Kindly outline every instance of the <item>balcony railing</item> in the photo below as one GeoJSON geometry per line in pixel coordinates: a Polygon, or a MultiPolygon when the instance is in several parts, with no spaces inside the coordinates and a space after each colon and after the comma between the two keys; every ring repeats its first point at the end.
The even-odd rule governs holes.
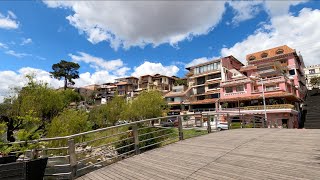
{"type": "MultiPolygon", "coordinates": [[[[262,80],[264,84],[269,84],[274,83],[285,82],[285,78],[282,76],[279,76],[275,77],[263,79],[262,80]]],[[[258,82],[257,80],[257,84],[260,85],[263,83],[259,80],[258,82]]]]}
{"type": "MultiPolygon", "coordinates": [[[[266,105],[266,109],[295,109],[294,105],[288,104],[279,104],[275,105],[266,105]]],[[[264,108],[264,106],[247,106],[242,108],[244,109],[242,110],[263,110],[264,108]]]]}
{"type": "Polygon", "coordinates": [[[235,79],[224,81],[222,81],[220,86],[222,87],[233,86],[238,84],[242,84],[252,82],[252,80],[248,78],[245,78],[241,79],[235,79]]]}

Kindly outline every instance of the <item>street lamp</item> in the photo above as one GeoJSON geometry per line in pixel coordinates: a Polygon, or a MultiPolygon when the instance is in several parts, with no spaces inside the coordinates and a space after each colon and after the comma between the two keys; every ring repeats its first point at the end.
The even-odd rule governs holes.
{"type": "Polygon", "coordinates": [[[264,89],[264,85],[263,80],[261,77],[260,79],[262,86],[262,94],[263,98],[264,110],[265,120],[267,123],[267,119],[266,106],[265,98],[264,89]]]}

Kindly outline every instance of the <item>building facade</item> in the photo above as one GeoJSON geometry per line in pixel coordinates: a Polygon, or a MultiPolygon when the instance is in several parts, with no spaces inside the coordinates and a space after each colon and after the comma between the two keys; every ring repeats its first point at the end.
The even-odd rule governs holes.
{"type": "Polygon", "coordinates": [[[266,117],[266,122],[270,127],[279,126],[283,126],[291,128],[297,127],[300,115],[300,103],[304,101],[307,92],[305,79],[303,70],[304,66],[302,56],[297,54],[295,50],[285,45],[283,46],[277,47],[258,52],[253,53],[246,56],[247,64],[246,66],[242,66],[239,70],[235,69],[231,69],[228,74],[226,79],[221,81],[220,97],[220,110],[225,112],[234,110],[239,112],[239,117],[242,113],[251,116],[258,115],[263,118],[266,117]],[[266,105],[266,109],[264,109],[264,101],[266,105]]]}
{"type": "Polygon", "coordinates": [[[310,84],[310,80],[311,78],[316,76],[320,77],[320,64],[316,65],[308,66],[305,68],[304,69],[305,74],[307,81],[307,87],[310,91],[313,88],[320,88],[320,86],[316,87],[314,87],[310,84]]]}
{"type": "Polygon", "coordinates": [[[189,103],[190,106],[188,111],[195,112],[214,111],[216,107],[215,106],[216,102],[220,97],[220,82],[224,81],[229,78],[230,73],[228,72],[232,69],[236,69],[239,70],[243,65],[242,63],[232,56],[227,56],[229,57],[225,57],[200,64],[187,68],[189,71],[188,76],[188,85],[191,89],[192,92],[190,96],[189,103]]]}

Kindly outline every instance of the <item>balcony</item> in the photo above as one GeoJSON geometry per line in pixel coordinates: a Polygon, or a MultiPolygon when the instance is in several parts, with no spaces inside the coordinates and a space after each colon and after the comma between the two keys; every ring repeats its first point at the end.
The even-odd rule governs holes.
{"type": "MultiPolygon", "coordinates": [[[[266,105],[266,109],[293,109],[293,110],[295,109],[294,105],[290,104],[279,104],[275,105],[266,105]]],[[[246,107],[241,108],[244,110],[264,110],[264,106],[248,106],[246,107]]]]}
{"type": "MultiPolygon", "coordinates": [[[[262,79],[263,83],[266,84],[273,84],[277,83],[284,82],[286,81],[284,77],[282,76],[279,76],[270,78],[264,79],[262,79]]],[[[257,85],[262,85],[262,84],[261,80],[258,80],[257,83],[257,85]]]]}
{"type": "Polygon", "coordinates": [[[241,92],[236,92],[226,93],[223,95],[227,96],[231,96],[238,95],[245,94],[248,92],[244,91],[239,91],[241,92]]]}
{"type": "Polygon", "coordinates": [[[241,84],[249,83],[253,81],[252,80],[248,78],[243,78],[239,79],[235,79],[224,81],[222,81],[220,86],[222,87],[235,86],[241,84]]]}

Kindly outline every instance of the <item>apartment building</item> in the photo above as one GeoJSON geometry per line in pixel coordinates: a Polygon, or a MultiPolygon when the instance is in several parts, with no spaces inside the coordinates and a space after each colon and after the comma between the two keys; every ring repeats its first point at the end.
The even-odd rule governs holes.
{"type": "Polygon", "coordinates": [[[163,96],[164,97],[170,107],[170,111],[169,111],[168,115],[177,115],[184,111],[188,111],[190,102],[189,103],[189,98],[191,94],[191,88],[184,85],[177,85],[172,87],[172,91],[163,96]]]}
{"type": "MultiPolygon", "coordinates": [[[[297,54],[295,50],[285,45],[249,54],[246,57],[248,65],[242,66],[239,70],[235,69],[230,69],[226,79],[222,80],[220,86],[220,107],[226,108],[228,109],[219,109],[222,111],[228,111],[232,108],[239,109],[239,112],[249,115],[260,115],[264,118],[263,93],[265,98],[267,119],[266,123],[270,126],[282,126],[292,128],[298,126],[300,108],[300,104],[305,99],[306,93],[306,83],[303,70],[304,64],[302,56],[297,54]]],[[[249,119],[250,117],[245,118],[249,119]]]]}
{"type": "Polygon", "coordinates": [[[307,81],[307,87],[310,91],[313,88],[320,88],[320,86],[316,87],[313,87],[310,83],[310,79],[315,76],[316,76],[320,77],[320,64],[316,65],[313,65],[305,67],[304,70],[307,81]]]}
{"type": "Polygon", "coordinates": [[[176,77],[171,77],[163,75],[157,74],[153,75],[145,75],[140,77],[139,82],[139,90],[156,90],[166,93],[171,91],[173,86],[176,79],[176,77]]]}
{"type": "Polygon", "coordinates": [[[215,106],[216,101],[220,98],[220,82],[225,80],[230,76],[229,70],[234,69],[238,70],[244,65],[233,56],[228,56],[221,58],[187,68],[185,69],[189,70],[188,77],[188,85],[192,91],[190,97],[190,104],[189,111],[197,112],[208,111],[214,111],[216,107],[215,106]]]}
{"type": "Polygon", "coordinates": [[[112,100],[117,90],[117,85],[116,87],[115,83],[105,83],[101,85],[97,88],[96,100],[98,104],[105,104],[112,100]]]}
{"type": "Polygon", "coordinates": [[[139,78],[138,78],[131,76],[129,77],[128,77],[116,79],[116,84],[115,84],[117,87],[118,95],[123,96],[125,96],[127,100],[130,100],[136,96],[136,93],[138,89],[139,82],[139,78]]]}

